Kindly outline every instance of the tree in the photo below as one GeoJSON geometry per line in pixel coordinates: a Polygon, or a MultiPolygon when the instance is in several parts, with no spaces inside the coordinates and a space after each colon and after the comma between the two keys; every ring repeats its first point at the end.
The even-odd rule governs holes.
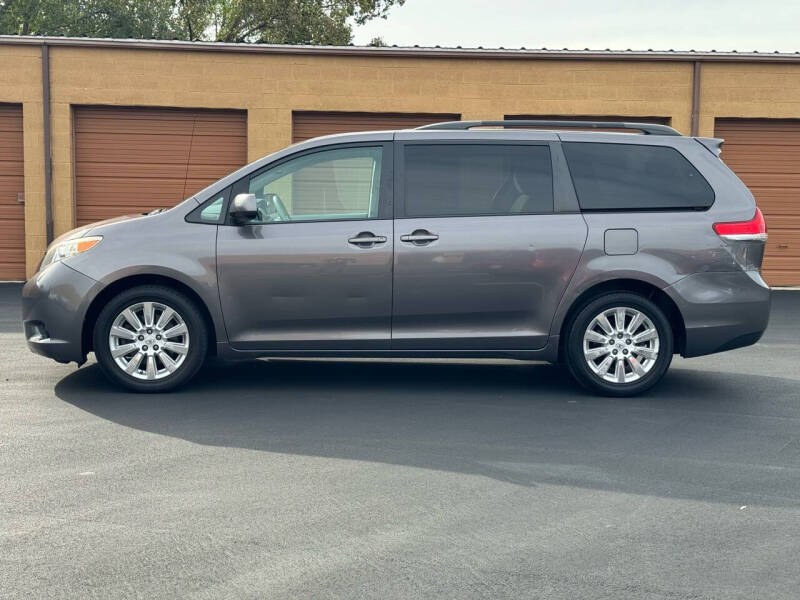
{"type": "Polygon", "coordinates": [[[353,25],[361,25],[372,19],[385,18],[393,5],[402,5],[406,0],[0,0],[0,34],[75,36],[150,39],[212,40],[228,42],[244,42],[345,45],[351,42],[353,25]]]}
{"type": "Polygon", "coordinates": [[[158,0],[0,0],[0,33],[4,34],[141,38],[169,39],[182,37],[175,25],[172,3],[158,0]]]}

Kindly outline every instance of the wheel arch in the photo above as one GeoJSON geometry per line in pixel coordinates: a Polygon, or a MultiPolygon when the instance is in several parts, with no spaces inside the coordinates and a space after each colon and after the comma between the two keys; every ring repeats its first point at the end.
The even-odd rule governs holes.
{"type": "Polygon", "coordinates": [[[595,298],[601,295],[616,292],[629,292],[638,294],[654,302],[665,314],[671,326],[674,342],[674,352],[682,354],[685,348],[686,334],[684,320],[679,308],[668,294],[654,284],[642,280],[631,278],[620,278],[605,281],[592,285],[579,294],[569,307],[560,325],[559,334],[558,361],[562,362],[564,358],[568,329],[575,315],[587,304],[595,298]]]}
{"type": "Polygon", "coordinates": [[[136,274],[123,277],[107,285],[95,296],[87,309],[82,326],[81,342],[82,350],[84,356],[93,350],[93,330],[98,317],[105,304],[122,291],[141,285],[159,285],[170,288],[184,294],[195,303],[202,315],[208,331],[208,356],[216,355],[217,345],[217,338],[214,320],[208,307],[199,294],[188,285],[174,278],[165,275],[153,274],[136,274]]]}

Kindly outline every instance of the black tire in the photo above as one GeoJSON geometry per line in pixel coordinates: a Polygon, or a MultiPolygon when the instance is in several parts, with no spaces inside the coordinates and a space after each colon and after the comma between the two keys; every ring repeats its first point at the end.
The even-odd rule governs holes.
{"type": "Polygon", "coordinates": [[[566,338],[565,359],[571,374],[582,386],[600,395],[626,397],[638,395],[652,388],[665,374],[672,360],[674,344],[672,329],[664,313],[655,303],[641,295],[630,292],[613,292],[596,297],[583,306],[574,316],[568,327],[566,338]],[[657,356],[648,371],[636,381],[623,383],[609,382],[593,371],[584,355],[584,336],[593,319],[604,311],[618,307],[626,307],[640,311],[651,321],[658,334],[659,347],[657,356]]]}
{"type": "Polygon", "coordinates": [[[194,302],[183,294],[168,287],[156,285],[142,285],[123,291],[109,301],[100,313],[94,327],[93,336],[93,347],[98,362],[104,375],[113,382],[133,391],[143,393],[155,393],[173,390],[189,381],[198,371],[204,362],[208,351],[208,335],[207,326],[201,312],[194,302]],[[175,370],[159,379],[150,380],[140,379],[128,374],[115,362],[109,342],[111,328],[116,317],[127,308],[140,302],[152,302],[161,303],[175,310],[182,318],[188,331],[188,349],[182,362],[175,370]]]}

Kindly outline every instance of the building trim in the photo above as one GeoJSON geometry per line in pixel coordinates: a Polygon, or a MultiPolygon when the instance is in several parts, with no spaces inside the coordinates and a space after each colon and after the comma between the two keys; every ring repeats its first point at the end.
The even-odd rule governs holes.
{"type": "Polygon", "coordinates": [[[761,52],[673,51],[608,50],[533,49],[416,47],[331,46],[208,42],[194,42],[174,40],[150,40],[0,35],[0,45],[41,45],[92,48],[96,47],[105,48],[186,51],[305,55],[424,58],[499,59],[539,60],[543,59],[582,60],[674,61],[681,62],[709,61],[718,62],[780,62],[800,63],[800,53],[761,52]]]}

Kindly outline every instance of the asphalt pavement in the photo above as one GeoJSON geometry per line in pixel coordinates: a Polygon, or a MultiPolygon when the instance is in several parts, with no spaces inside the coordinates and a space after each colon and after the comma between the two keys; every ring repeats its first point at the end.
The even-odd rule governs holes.
{"type": "Polygon", "coordinates": [[[663,382],[647,396],[631,399],[598,398],[583,392],[559,366],[507,362],[274,360],[209,366],[193,384],[174,394],[145,396],[121,392],[105,381],[96,365],[61,365],[27,352],[19,323],[19,285],[0,283],[0,598],[376,598],[542,598],[797,599],[800,585],[800,292],[776,292],[770,327],[759,345],[718,355],[674,362],[663,382]]]}

